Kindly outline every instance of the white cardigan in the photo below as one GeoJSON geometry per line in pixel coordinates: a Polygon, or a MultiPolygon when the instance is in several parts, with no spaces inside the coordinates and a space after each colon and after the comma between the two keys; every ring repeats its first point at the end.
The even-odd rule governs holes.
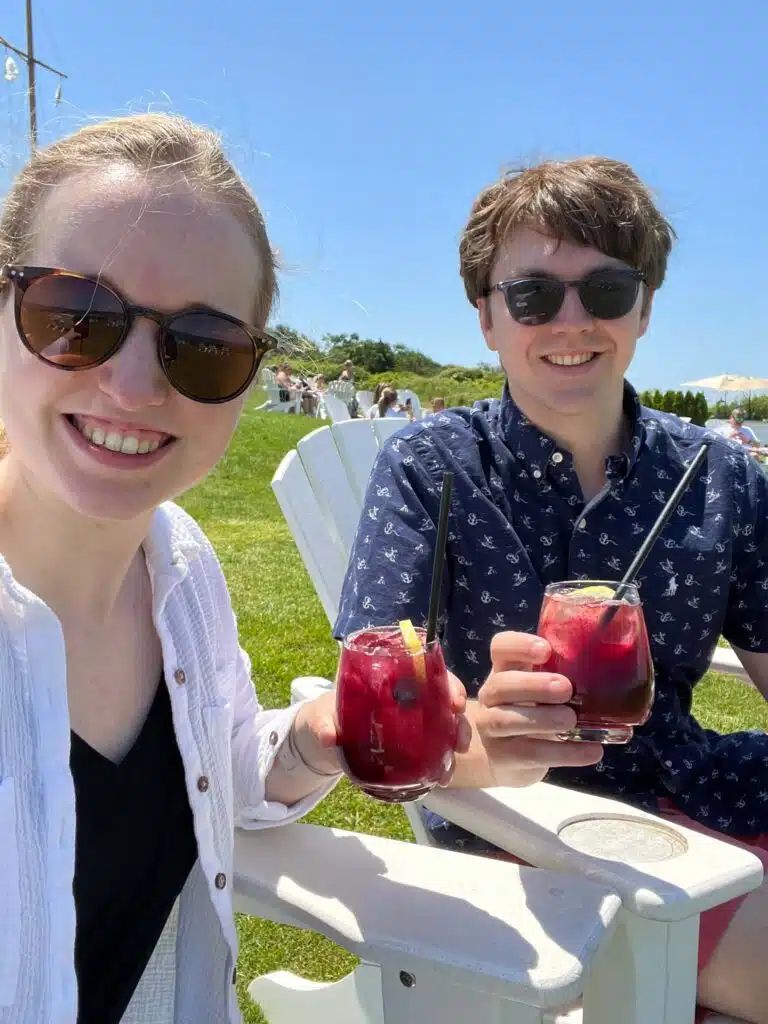
{"type": "MultiPolygon", "coordinates": [[[[212,547],[196,523],[178,507],[169,502],[157,510],[143,546],[152,586],[154,619],[162,646],[164,668],[200,855],[124,1020],[170,1021],[180,1024],[229,1024],[240,1020],[233,982],[237,943],[232,907],[233,827],[256,828],[296,821],[332,788],[334,778],[292,808],[265,800],[264,781],[298,708],[262,712],[251,683],[249,659],[238,643],[236,623],[224,577],[212,547]],[[209,784],[197,787],[203,775],[209,784]]],[[[70,741],[64,641],[58,619],[42,601],[15,581],[6,562],[0,557],[0,1024],[76,1024],[77,989],[74,965],[75,910],[72,890],[75,846],[75,797],[69,765],[70,741]]]]}

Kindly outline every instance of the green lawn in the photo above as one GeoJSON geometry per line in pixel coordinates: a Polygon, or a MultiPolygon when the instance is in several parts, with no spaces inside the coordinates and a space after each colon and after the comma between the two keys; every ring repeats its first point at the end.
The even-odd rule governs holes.
{"type": "MultiPolygon", "coordinates": [[[[247,409],[228,454],[207,481],[185,496],[182,504],[200,522],[216,548],[226,573],[239,621],[242,642],[252,659],[254,682],[263,705],[270,707],[287,705],[291,679],[297,675],[334,675],[337,647],[331,637],[329,625],[271,491],[270,480],[282,456],[295,445],[299,438],[316,427],[317,421],[278,414],[266,414],[247,409]]],[[[247,917],[238,918],[241,947],[238,973],[241,1003],[248,1024],[265,1020],[247,998],[246,986],[255,975],[275,969],[288,969],[315,979],[331,980],[341,976],[354,966],[354,959],[334,944],[317,935],[247,917]]],[[[706,725],[725,731],[748,727],[768,728],[768,708],[759,695],[745,685],[711,673],[697,689],[696,710],[706,725]]],[[[313,822],[402,839],[412,838],[402,809],[378,804],[360,795],[344,781],[310,817],[313,822]]]]}

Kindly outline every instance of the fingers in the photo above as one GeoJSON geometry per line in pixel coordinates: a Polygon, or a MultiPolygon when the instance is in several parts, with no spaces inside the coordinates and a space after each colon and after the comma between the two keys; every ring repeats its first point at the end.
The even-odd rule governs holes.
{"type": "Polygon", "coordinates": [[[457,716],[457,726],[455,746],[456,753],[466,753],[471,744],[472,732],[472,727],[467,717],[464,714],[457,716]]]}
{"type": "Polygon", "coordinates": [[[505,704],[533,703],[538,704],[561,704],[571,698],[572,686],[564,676],[555,673],[535,672],[514,669],[510,670],[493,672],[477,694],[479,702],[487,707],[505,704]]]}
{"type": "Polygon", "coordinates": [[[494,634],[490,647],[492,672],[516,668],[525,671],[530,671],[535,666],[543,664],[548,660],[551,650],[549,643],[544,639],[533,634],[508,631],[494,634]]]}
{"type": "Polygon", "coordinates": [[[572,708],[565,706],[534,705],[528,706],[502,704],[491,707],[478,708],[477,723],[483,735],[491,739],[499,739],[518,736],[540,736],[551,738],[557,734],[567,732],[576,726],[576,714],[572,708]]]}
{"type": "Polygon", "coordinates": [[[493,766],[493,772],[500,785],[509,784],[518,785],[520,772],[537,771],[543,776],[550,767],[582,767],[598,763],[603,755],[603,748],[600,744],[572,742],[563,742],[527,736],[497,740],[484,740],[490,762],[493,766]]]}
{"type": "Polygon", "coordinates": [[[450,690],[452,710],[457,714],[463,714],[466,708],[467,696],[465,688],[459,679],[452,673],[448,671],[448,678],[450,690]]]}

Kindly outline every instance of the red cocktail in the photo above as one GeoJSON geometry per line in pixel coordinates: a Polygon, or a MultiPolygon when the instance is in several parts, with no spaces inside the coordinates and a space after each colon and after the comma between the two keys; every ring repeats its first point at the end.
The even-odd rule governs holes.
{"type": "Polygon", "coordinates": [[[337,684],[337,711],[341,734],[341,750],[349,778],[369,795],[386,802],[404,802],[417,799],[430,791],[451,767],[457,732],[457,718],[453,712],[446,668],[438,640],[426,645],[423,629],[415,632],[422,646],[418,653],[407,647],[399,627],[361,629],[344,640],[337,684]]]}
{"type": "Polygon", "coordinates": [[[598,581],[568,581],[547,586],[537,632],[548,641],[552,649],[551,657],[540,669],[565,675],[573,685],[573,695],[569,703],[577,713],[577,727],[560,738],[605,743],[625,743],[633,736],[633,726],[645,724],[650,714],[654,693],[654,675],[647,632],[637,588],[627,584],[621,600],[612,599],[618,584],[598,581]]]}

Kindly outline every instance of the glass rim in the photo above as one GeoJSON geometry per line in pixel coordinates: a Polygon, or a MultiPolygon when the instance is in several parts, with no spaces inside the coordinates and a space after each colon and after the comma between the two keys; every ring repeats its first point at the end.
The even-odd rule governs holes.
{"type": "MultiPolygon", "coordinates": [[[[379,652],[387,654],[403,653],[410,653],[403,642],[400,650],[394,650],[390,647],[370,647],[358,643],[359,638],[365,634],[395,635],[402,640],[400,628],[398,624],[388,624],[390,625],[367,626],[354,631],[343,638],[341,642],[344,649],[371,654],[379,652]]],[[[420,640],[423,651],[429,651],[441,642],[436,636],[431,642],[426,642],[426,626],[413,626],[420,640]]]]}
{"type": "MultiPolygon", "coordinates": [[[[620,585],[618,580],[584,579],[582,580],[566,580],[547,584],[544,591],[544,597],[565,598],[569,590],[578,591],[590,586],[594,587],[598,586],[609,587],[615,592],[620,585]]],[[[599,603],[607,605],[627,603],[627,599],[630,598],[629,603],[640,603],[640,597],[639,588],[636,582],[623,584],[623,594],[622,598],[608,597],[601,598],[599,603]]]]}

